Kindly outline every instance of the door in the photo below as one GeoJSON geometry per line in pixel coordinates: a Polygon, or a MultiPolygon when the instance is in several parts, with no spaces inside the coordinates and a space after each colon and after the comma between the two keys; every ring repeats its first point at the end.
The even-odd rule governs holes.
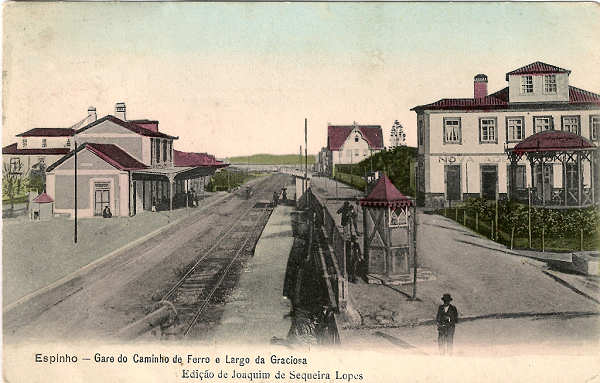
{"type": "Polygon", "coordinates": [[[105,206],[110,206],[110,191],[108,183],[95,183],[94,192],[94,216],[102,216],[102,212],[105,206]]]}
{"type": "Polygon", "coordinates": [[[446,181],[446,199],[450,201],[456,201],[461,200],[461,172],[460,165],[445,165],[446,181]]]}
{"type": "Polygon", "coordinates": [[[549,202],[551,200],[553,185],[553,164],[544,164],[543,170],[541,165],[536,165],[535,170],[536,196],[541,200],[549,202]]]}
{"type": "Polygon", "coordinates": [[[497,196],[497,179],[498,181],[497,172],[497,165],[481,165],[481,194],[482,198],[489,200],[495,200],[497,196]]]}

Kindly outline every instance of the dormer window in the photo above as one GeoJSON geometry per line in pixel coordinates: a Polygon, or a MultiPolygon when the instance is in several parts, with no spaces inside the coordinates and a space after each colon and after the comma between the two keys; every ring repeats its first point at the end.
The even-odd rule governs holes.
{"type": "Polygon", "coordinates": [[[552,74],[550,75],[544,75],[544,92],[547,93],[557,93],[556,75],[552,74]]]}
{"type": "Polygon", "coordinates": [[[47,146],[47,139],[43,138],[45,139],[42,139],[42,148],[46,148],[47,146]]]}
{"type": "Polygon", "coordinates": [[[525,94],[532,93],[533,93],[533,78],[530,74],[525,76],[521,76],[521,93],[525,94]]]}
{"type": "Polygon", "coordinates": [[[67,139],[66,143],[66,147],[70,147],[71,145],[70,139],[67,139]]]}
{"type": "Polygon", "coordinates": [[[355,137],[355,142],[359,142],[359,137],[357,134],[355,137]]]}

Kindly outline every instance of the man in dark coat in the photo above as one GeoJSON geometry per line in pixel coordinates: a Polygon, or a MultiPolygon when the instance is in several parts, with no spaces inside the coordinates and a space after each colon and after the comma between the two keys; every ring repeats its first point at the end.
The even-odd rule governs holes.
{"type": "Polygon", "coordinates": [[[436,319],[438,331],[438,342],[440,354],[452,354],[453,338],[455,330],[455,326],[458,321],[458,312],[455,306],[451,304],[452,298],[450,294],[446,293],[442,297],[443,304],[439,306],[436,319]]]}
{"type": "Polygon", "coordinates": [[[347,201],[345,201],[342,207],[337,210],[337,214],[341,214],[341,225],[347,238],[351,235],[352,231],[352,226],[354,226],[355,234],[360,235],[358,231],[357,224],[357,214],[355,210],[353,205],[352,205],[347,201]]]}

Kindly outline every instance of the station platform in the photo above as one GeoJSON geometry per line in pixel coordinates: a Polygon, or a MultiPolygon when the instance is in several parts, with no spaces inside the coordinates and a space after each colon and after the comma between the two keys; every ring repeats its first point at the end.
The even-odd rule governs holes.
{"type": "Polygon", "coordinates": [[[254,256],[249,259],[237,285],[226,304],[220,324],[215,330],[212,336],[214,342],[220,344],[268,344],[272,337],[286,338],[291,325],[291,319],[287,316],[291,309],[291,302],[282,296],[288,258],[294,241],[292,227],[291,213],[295,210],[293,206],[279,205],[274,210],[256,246],[254,256]]]}

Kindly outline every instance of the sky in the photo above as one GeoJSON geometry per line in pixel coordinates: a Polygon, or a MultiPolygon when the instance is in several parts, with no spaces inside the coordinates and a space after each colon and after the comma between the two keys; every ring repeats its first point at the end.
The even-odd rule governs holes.
{"type": "Polygon", "coordinates": [[[386,146],[394,119],[406,128],[408,145],[416,146],[416,115],[409,108],[448,97],[473,97],[473,76],[478,73],[488,74],[490,93],[506,86],[505,73],[538,60],[571,70],[570,84],[600,94],[599,48],[600,6],[593,3],[127,3],[5,3],[3,11],[3,107],[2,146],[15,142],[15,134],[37,127],[69,127],[86,116],[88,106],[96,106],[99,117],[114,113],[115,102],[126,102],[128,119],[159,119],[160,130],[179,137],[174,148],[181,150],[213,153],[220,157],[258,153],[297,153],[304,140],[304,118],[308,119],[308,153],[317,153],[326,143],[327,124],[381,124],[386,146]]]}

